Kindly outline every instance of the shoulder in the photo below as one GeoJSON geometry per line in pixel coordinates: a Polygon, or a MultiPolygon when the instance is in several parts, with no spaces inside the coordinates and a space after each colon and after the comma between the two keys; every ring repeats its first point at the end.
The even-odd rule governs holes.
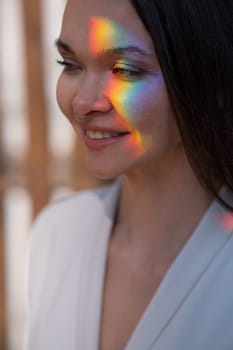
{"type": "Polygon", "coordinates": [[[67,215],[69,216],[73,214],[73,213],[77,214],[78,210],[84,211],[86,207],[90,205],[90,202],[94,203],[103,200],[104,202],[104,199],[112,189],[113,185],[107,185],[95,189],[89,190],[84,190],[54,202],[45,207],[38,216],[35,221],[36,222],[46,218],[48,219],[52,219],[54,215],[61,214],[67,215]]]}
{"type": "Polygon", "coordinates": [[[60,246],[65,245],[69,242],[73,242],[76,240],[82,240],[85,232],[90,231],[92,227],[100,221],[103,217],[107,216],[111,219],[114,212],[119,190],[119,179],[113,183],[93,190],[82,191],[67,198],[59,200],[43,209],[33,223],[30,234],[30,253],[31,259],[35,259],[33,257],[39,256],[38,252],[41,251],[43,255],[52,251],[55,249],[56,244],[60,246]]]}
{"type": "Polygon", "coordinates": [[[47,279],[47,274],[55,275],[57,270],[62,269],[70,259],[71,255],[73,257],[82,253],[84,247],[88,247],[92,241],[91,237],[96,234],[95,226],[97,227],[105,221],[111,222],[119,190],[119,181],[115,181],[114,183],[94,190],[82,191],[65,199],[60,200],[46,207],[37,217],[32,226],[30,234],[29,254],[28,265],[30,294],[35,297],[42,289],[43,281],[47,279]],[[33,289],[36,284],[38,292],[33,289]],[[53,270],[53,273],[48,272],[53,270]]]}
{"type": "Polygon", "coordinates": [[[48,229],[52,230],[54,227],[65,226],[72,223],[74,221],[76,222],[83,219],[83,215],[86,214],[89,218],[94,213],[97,208],[105,207],[105,202],[115,189],[117,183],[113,182],[115,183],[108,185],[95,189],[81,191],[68,197],[59,200],[47,206],[39,213],[34,222],[31,231],[33,235],[35,231],[43,229],[48,229]]]}

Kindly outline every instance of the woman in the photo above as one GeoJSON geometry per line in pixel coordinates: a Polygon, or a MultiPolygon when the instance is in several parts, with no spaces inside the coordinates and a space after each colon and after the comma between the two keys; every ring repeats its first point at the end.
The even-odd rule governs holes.
{"type": "Polygon", "coordinates": [[[95,191],[85,191],[49,207],[38,218],[33,229],[31,252],[29,285],[30,291],[30,307],[28,348],[35,350],[77,350],[152,350],[229,350],[233,348],[233,219],[232,214],[233,202],[233,0],[146,0],[68,0],[60,36],[56,44],[62,58],[59,63],[65,67],[58,82],[57,99],[60,107],[75,129],[83,145],[86,162],[91,172],[101,179],[119,178],[113,184],[95,191]]]}

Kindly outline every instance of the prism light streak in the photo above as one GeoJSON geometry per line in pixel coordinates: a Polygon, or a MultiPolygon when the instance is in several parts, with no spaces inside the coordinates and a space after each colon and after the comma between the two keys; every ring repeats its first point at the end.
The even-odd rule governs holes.
{"type": "Polygon", "coordinates": [[[121,28],[116,24],[112,21],[108,19],[101,17],[91,17],[90,20],[90,28],[89,43],[91,50],[92,54],[96,55],[102,50],[106,48],[110,48],[116,45],[117,41],[118,43],[124,41],[124,35],[125,35],[121,28]]]}
{"type": "MultiPolygon", "coordinates": [[[[104,92],[110,99],[121,120],[132,133],[133,139],[131,137],[131,142],[133,142],[135,147],[135,152],[142,153],[151,145],[152,141],[148,136],[142,134],[137,130],[136,126],[135,106],[140,102],[145,91],[143,81],[130,81],[120,80],[119,78],[112,76],[108,82],[104,92]]],[[[120,28],[117,24],[110,20],[102,17],[92,17],[90,20],[90,31],[89,42],[92,55],[97,55],[103,51],[111,48],[128,46],[128,39],[127,32],[120,28]]]]}
{"type": "Polygon", "coordinates": [[[151,145],[151,142],[148,142],[148,138],[144,135],[138,131],[135,125],[137,121],[134,111],[136,103],[140,100],[143,95],[144,84],[141,82],[134,82],[133,84],[129,82],[120,81],[115,79],[110,80],[105,92],[108,97],[110,98],[118,114],[121,118],[128,129],[133,133],[134,137],[135,148],[135,152],[142,153],[151,145]]]}

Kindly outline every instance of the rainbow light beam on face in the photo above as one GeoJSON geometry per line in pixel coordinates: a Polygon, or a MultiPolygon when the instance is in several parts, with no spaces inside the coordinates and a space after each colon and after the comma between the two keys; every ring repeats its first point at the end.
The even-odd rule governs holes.
{"type": "Polygon", "coordinates": [[[137,123],[135,109],[137,106],[137,104],[143,94],[144,84],[140,81],[132,83],[113,79],[108,82],[109,83],[106,89],[106,95],[109,96],[119,115],[122,119],[128,130],[130,130],[134,136],[135,150],[136,151],[141,154],[142,153],[151,146],[151,137],[145,135],[138,131],[135,125],[137,123]]]}
{"type": "MultiPolygon", "coordinates": [[[[108,96],[111,101],[121,120],[132,134],[131,142],[133,142],[135,146],[135,152],[139,153],[143,153],[152,145],[152,137],[146,135],[139,132],[136,127],[137,122],[136,117],[137,113],[135,113],[145,91],[144,85],[142,81],[128,81],[117,78],[112,75],[107,84],[104,92],[106,96],[108,96]]],[[[90,20],[90,32],[89,41],[91,53],[95,56],[99,54],[102,51],[113,48],[129,46],[129,37],[132,42],[132,33],[131,35],[125,30],[114,22],[108,19],[101,17],[92,17],[90,20]]]]}
{"type": "Polygon", "coordinates": [[[93,55],[97,55],[101,50],[110,48],[116,46],[116,44],[120,42],[123,43],[125,34],[119,26],[112,21],[108,19],[101,17],[91,17],[90,20],[90,29],[89,42],[91,51],[93,55]]]}

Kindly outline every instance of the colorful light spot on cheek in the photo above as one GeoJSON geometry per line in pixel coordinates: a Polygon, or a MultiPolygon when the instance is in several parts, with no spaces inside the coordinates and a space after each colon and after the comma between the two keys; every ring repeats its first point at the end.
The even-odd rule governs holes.
{"type": "Polygon", "coordinates": [[[110,98],[115,109],[128,129],[131,131],[134,137],[133,140],[136,146],[135,150],[137,150],[141,153],[147,149],[151,144],[151,138],[141,133],[137,130],[137,123],[139,118],[143,118],[137,110],[138,102],[143,103],[140,100],[143,94],[143,90],[145,89],[144,85],[141,81],[132,83],[133,82],[117,81],[116,79],[112,79],[109,83],[105,93],[110,98]]]}
{"type": "MultiPolygon", "coordinates": [[[[142,135],[137,129],[137,118],[138,114],[136,113],[138,101],[140,101],[143,92],[144,86],[142,82],[130,82],[114,79],[110,79],[105,91],[106,95],[110,98],[112,103],[123,123],[125,123],[127,129],[131,131],[133,136],[130,140],[135,146],[135,151],[142,153],[151,146],[152,139],[146,135],[142,135]]],[[[90,34],[89,38],[90,49],[93,55],[97,55],[102,50],[120,46],[127,46],[128,39],[127,32],[112,21],[108,19],[100,17],[92,17],[90,20],[90,34]]]]}
{"type": "Polygon", "coordinates": [[[225,228],[231,231],[232,229],[233,231],[233,215],[229,213],[227,214],[225,214],[223,219],[222,222],[222,223],[224,227],[225,228]]]}

